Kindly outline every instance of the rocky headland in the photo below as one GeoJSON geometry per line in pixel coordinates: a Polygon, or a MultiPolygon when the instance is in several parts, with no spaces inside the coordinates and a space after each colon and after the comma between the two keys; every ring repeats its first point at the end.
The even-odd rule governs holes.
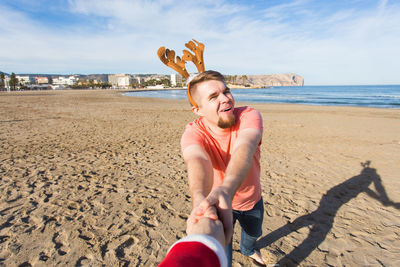
{"type": "Polygon", "coordinates": [[[276,86],[304,86],[304,78],[299,75],[291,73],[287,74],[282,74],[260,75],[226,75],[225,77],[228,84],[232,87],[249,87],[254,88],[276,86]]]}

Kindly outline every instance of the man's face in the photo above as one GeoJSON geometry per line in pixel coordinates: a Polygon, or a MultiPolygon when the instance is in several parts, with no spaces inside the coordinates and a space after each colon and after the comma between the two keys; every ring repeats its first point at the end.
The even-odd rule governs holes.
{"type": "Polygon", "coordinates": [[[196,100],[195,100],[199,107],[198,110],[198,115],[202,116],[210,123],[221,128],[229,128],[235,124],[235,117],[233,112],[234,108],[234,99],[230,91],[223,82],[215,80],[210,80],[198,84],[196,89],[195,96],[196,100]]]}

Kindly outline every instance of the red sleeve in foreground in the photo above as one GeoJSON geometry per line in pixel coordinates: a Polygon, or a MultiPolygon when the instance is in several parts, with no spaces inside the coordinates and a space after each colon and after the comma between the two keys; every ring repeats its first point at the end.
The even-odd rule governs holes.
{"type": "Polygon", "coordinates": [[[207,246],[200,242],[192,241],[190,242],[181,242],[174,245],[166,256],[163,260],[159,265],[159,267],[167,267],[172,266],[185,267],[189,266],[194,267],[221,267],[217,254],[211,249],[207,246]]]}

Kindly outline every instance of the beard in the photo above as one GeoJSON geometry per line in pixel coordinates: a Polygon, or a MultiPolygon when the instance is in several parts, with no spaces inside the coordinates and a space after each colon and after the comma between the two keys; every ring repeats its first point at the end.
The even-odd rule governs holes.
{"type": "Polygon", "coordinates": [[[218,127],[225,129],[228,128],[232,127],[236,122],[236,118],[234,114],[231,114],[226,120],[221,118],[219,118],[218,123],[218,127]]]}

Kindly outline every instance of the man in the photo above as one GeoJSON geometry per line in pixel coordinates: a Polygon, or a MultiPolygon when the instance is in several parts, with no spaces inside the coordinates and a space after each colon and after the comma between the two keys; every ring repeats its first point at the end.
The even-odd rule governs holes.
{"type": "Polygon", "coordinates": [[[242,227],[241,240],[241,253],[255,260],[259,264],[265,264],[260,252],[254,248],[256,239],[262,234],[263,204],[261,196],[260,175],[260,148],[262,133],[262,118],[258,111],[248,107],[234,108],[234,99],[229,89],[226,85],[223,75],[214,71],[206,71],[197,75],[189,84],[188,94],[192,106],[192,110],[199,118],[188,124],[182,137],[181,142],[182,153],[187,165],[189,186],[193,201],[192,211],[189,220],[196,220],[205,214],[211,206],[217,206],[217,214],[208,214],[208,218],[215,219],[219,218],[223,223],[227,247],[228,264],[231,265],[232,259],[232,237],[234,224],[237,219],[242,227]]]}

